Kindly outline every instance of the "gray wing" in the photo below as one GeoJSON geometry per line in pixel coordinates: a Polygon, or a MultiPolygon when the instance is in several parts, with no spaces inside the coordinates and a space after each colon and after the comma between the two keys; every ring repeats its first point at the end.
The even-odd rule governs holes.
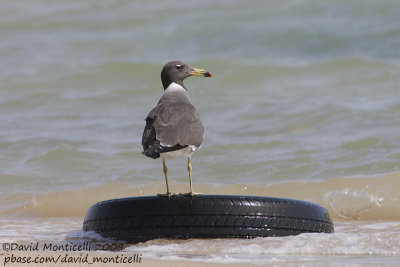
{"type": "Polygon", "coordinates": [[[166,105],[161,102],[149,113],[146,119],[146,125],[144,130],[142,139],[143,153],[147,156],[154,158],[158,158],[160,153],[173,151],[192,145],[197,147],[201,145],[204,137],[204,129],[197,112],[190,102],[180,102],[166,105]]]}
{"type": "Polygon", "coordinates": [[[201,145],[204,135],[204,129],[197,112],[192,104],[188,102],[179,102],[172,105],[161,105],[157,111],[157,115],[153,124],[156,132],[156,139],[160,141],[163,146],[183,145],[182,146],[192,145],[197,147],[201,145]]]}
{"type": "Polygon", "coordinates": [[[149,114],[146,119],[146,125],[143,132],[142,139],[143,154],[150,157],[155,158],[153,159],[160,157],[159,152],[156,151],[158,146],[159,146],[159,142],[160,141],[156,140],[156,135],[155,130],[153,126],[155,117],[152,116],[154,113],[157,107],[156,106],[149,114]]]}

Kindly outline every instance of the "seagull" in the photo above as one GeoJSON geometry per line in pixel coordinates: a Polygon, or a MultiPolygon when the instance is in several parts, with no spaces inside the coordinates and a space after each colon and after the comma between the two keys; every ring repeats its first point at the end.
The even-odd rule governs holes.
{"type": "Polygon", "coordinates": [[[169,190],[166,160],[181,157],[187,157],[187,169],[189,174],[190,192],[184,195],[193,196],[192,173],[191,157],[194,152],[199,149],[204,138],[204,128],[202,124],[198,113],[191,102],[186,88],[183,83],[183,80],[191,76],[214,77],[211,73],[202,69],[190,67],[187,63],[180,61],[171,61],[164,66],[161,73],[161,80],[163,85],[164,91],[156,107],[152,109],[146,118],[146,125],[144,129],[142,138],[143,154],[148,157],[155,159],[161,157],[163,161],[163,170],[165,178],[167,192],[161,196],[169,197],[172,195],[169,190]]]}

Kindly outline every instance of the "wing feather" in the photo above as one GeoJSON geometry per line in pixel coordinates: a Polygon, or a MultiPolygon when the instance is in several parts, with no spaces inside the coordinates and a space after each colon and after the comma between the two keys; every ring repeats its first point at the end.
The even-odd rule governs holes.
{"type": "Polygon", "coordinates": [[[144,130],[142,139],[143,153],[147,156],[154,158],[160,157],[160,153],[163,153],[181,149],[188,146],[194,146],[199,147],[203,141],[204,135],[204,128],[201,122],[198,114],[193,105],[188,101],[165,101],[166,99],[161,98],[158,104],[149,114],[146,119],[146,125],[144,130]]]}

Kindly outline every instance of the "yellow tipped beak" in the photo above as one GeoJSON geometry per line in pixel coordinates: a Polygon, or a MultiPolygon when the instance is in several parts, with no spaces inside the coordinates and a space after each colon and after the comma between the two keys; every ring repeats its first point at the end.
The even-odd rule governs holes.
{"type": "Polygon", "coordinates": [[[196,68],[192,68],[193,70],[189,72],[188,73],[193,76],[211,77],[213,77],[212,73],[210,72],[204,71],[206,70],[196,68]]]}

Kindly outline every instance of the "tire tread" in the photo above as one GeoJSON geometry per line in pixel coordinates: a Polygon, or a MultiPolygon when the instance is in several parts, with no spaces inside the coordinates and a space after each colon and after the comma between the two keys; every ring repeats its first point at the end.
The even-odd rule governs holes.
{"type": "Polygon", "coordinates": [[[94,231],[104,236],[136,243],[158,238],[172,238],[176,239],[199,238],[248,238],[272,236],[284,236],[310,232],[317,232],[330,233],[334,231],[333,224],[326,209],[313,203],[296,200],[276,198],[244,196],[225,196],[203,195],[191,197],[177,195],[169,199],[157,196],[151,197],[134,197],[103,201],[94,205],[88,210],[83,225],[83,231],[94,231]]]}

